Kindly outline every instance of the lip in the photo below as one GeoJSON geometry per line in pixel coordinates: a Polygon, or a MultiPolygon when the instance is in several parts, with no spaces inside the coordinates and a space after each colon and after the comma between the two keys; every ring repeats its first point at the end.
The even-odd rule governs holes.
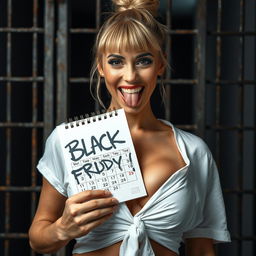
{"type": "Polygon", "coordinates": [[[137,85],[133,85],[125,86],[127,85],[122,85],[117,88],[120,89],[118,88],[127,89],[134,89],[142,87],[142,86],[137,85]]]}
{"type": "Polygon", "coordinates": [[[127,93],[143,93],[141,92],[145,89],[144,88],[143,86],[120,86],[119,85],[118,90],[123,96],[123,92],[127,91],[125,92],[127,93]]]}

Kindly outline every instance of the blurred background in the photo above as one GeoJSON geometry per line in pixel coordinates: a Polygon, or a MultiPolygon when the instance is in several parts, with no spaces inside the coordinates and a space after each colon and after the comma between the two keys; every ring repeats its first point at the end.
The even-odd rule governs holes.
{"type": "MultiPolygon", "coordinates": [[[[0,191],[0,256],[40,255],[31,251],[28,242],[27,232],[36,209],[41,183],[41,178],[36,169],[36,165],[42,154],[45,140],[55,125],[65,121],[67,117],[77,116],[95,111],[99,107],[93,100],[89,91],[89,75],[92,58],[92,51],[95,35],[111,7],[110,0],[25,0],[0,0],[0,191]]],[[[228,224],[233,243],[217,245],[217,255],[248,256],[256,255],[255,231],[256,201],[255,195],[256,139],[256,0],[160,0],[160,21],[169,27],[166,52],[171,69],[167,70],[164,78],[165,94],[165,105],[161,103],[160,93],[157,89],[151,102],[157,117],[169,120],[178,127],[196,134],[203,138],[209,146],[218,164],[226,207],[228,224]]],[[[59,256],[71,255],[70,245],[55,255],[59,256]]],[[[180,255],[184,255],[182,247],[180,255]]]]}

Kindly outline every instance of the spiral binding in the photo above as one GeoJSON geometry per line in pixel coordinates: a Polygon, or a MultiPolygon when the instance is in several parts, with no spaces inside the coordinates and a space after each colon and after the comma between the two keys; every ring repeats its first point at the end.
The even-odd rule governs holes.
{"type": "Polygon", "coordinates": [[[64,124],[66,129],[77,127],[81,125],[85,125],[99,121],[119,115],[116,109],[114,109],[109,111],[104,110],[93,112],[90,114],[80,115],[79,117],[75,116],[74,118],[69,118],[64,124]]]}

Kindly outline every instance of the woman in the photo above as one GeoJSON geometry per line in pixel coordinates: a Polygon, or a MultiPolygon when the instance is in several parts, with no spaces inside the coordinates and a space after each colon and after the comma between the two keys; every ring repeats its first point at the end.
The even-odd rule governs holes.
{"type": "Polygon", "coordinates": [[[148,196],[119,204],[117,200],[108,192],[98,190],[92,191],[85,191],[69,197],[58,188],[64,184],[58,183],[58,173],[64,172],[55,158],[56,151],[55,146],[58,142],[54,131],[48,138],[44,155],[39,163],[38,168],[44,176],[42,189],[38,208],[29,233],[31,245],[33,249],[42,253],[54,252],[66,245],[72,238],[77,240],[73,253],[76,256],[123,255],[127,256],[142,255],[177,256],[181,241],[185,241],[188,256],[215,256],[213,246],[214,242],[230,240],[226,225],[225,213],[218,175],[214,161],[205,143],[196,136],[173,127],[169,122],[158,120],[153,114],[150,103],[151,96],[156,86],[157,78],[164,73],[166,65],[163,49],[166,31],[165,27],[157,22],[153,16],[157,13],[158,0],[115,0],[116,11],[105,23],[98,34],[95,46],[95,52],[96,56],[92,76],[96,73],[98,77],[97,93],[99,97],[100,77],[104,78],[107,89],[111,97],[110,109],[124,108],[148,195],[148,196]],[[50,171],[52,175],[45,175],[50,171]]]}

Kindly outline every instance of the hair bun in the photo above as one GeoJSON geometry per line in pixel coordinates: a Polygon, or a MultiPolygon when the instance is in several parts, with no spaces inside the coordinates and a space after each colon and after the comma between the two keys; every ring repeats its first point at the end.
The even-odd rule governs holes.
{"type": "Polygon", "coordinates": [[[157,16],[157,13],[159,5],[159,0],[112,0],[112,1],[115,6],[116,13],[117,12],[119,12],[124,11],[128,9],[145,9],[150,12],[153,16],[157,16]]]}

